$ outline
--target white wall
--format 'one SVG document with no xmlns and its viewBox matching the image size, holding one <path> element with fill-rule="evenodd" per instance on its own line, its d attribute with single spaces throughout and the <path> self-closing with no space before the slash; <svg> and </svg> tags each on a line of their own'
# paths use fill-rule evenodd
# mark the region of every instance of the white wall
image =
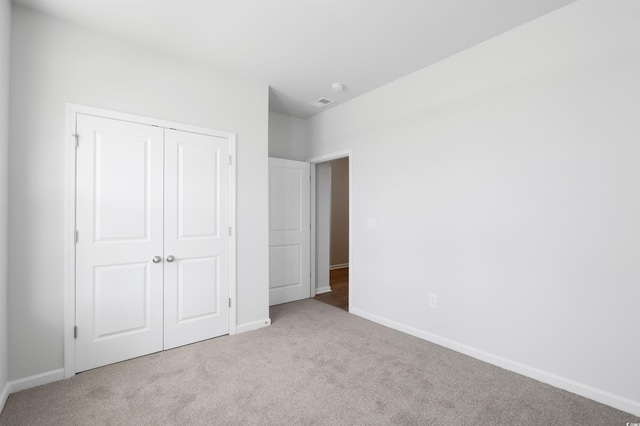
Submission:
<svg viewBox="0 0 640 426">
<path fill-rule="evenodd" d="M 302 161 L 306 161 L 306 121 L 302 119 L 269 111 L 269 156 L 271 157 Z"/>
<path fill-rule="evenodd" d="M 349 158 L 345 157 L 331 161 L 331 202 L 330 263 L 332 267 L 336 267 L 348 265 L 349 261 Z"/>
<path fill-rule="evenodd" d="M 63 363 L 63 267 L 65 103 L 70 102 L 233 132 L 237 132 L 237 245 L 238 327 L 262 324 L 268 317 L 268 242 L 267 225 L 268 86 L 218 74 L 212 70 L 152 52 L 29 10 L 20 6 L 13 7 L 12 73 L 12 121 L 10 155 L 10 184 L 9 351 L 9 378 L 13 380 L 61 368 Z"/>
<path fill-rule="evenodd" d="M 7 309 L 7 281 L 8 273 L 7 269 L 8 227 L 8 158 L 9 136 L 9 75 L 11 12 L 10 0 L 0 0 L 0 411 L 3 409 L 8 390 L 8 350 L 7 327 L 8 318 Z"/>
<path fill-rule="evenodd" d="M 310 157 L 352 148 L 353 207 L 350 311 L 640 415 L 640 317 L 637 310 L 640 299 L 640 142 L 640 2 L 629 0 L 582 0 L 457 55 L 309 119 Z M 438 309 L 428 307 L 429 293 L 438 295 Z M 375 230 L 365 226 L 368 216 L 378 217 Z"/>
</svg>

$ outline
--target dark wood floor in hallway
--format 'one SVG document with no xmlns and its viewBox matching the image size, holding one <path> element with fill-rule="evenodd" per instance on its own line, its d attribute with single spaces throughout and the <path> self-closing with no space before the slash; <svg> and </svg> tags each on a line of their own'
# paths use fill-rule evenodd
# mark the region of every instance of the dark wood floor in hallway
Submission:
<svg viewBox="0 0 640 426">
<path fill-rule="evenodd" d="M 315 296 L 315 299 L 319 301 L 339 308 L 348 311 L 349 309 L 349 268 L 343 268 L 339 269 L 330 270 L 330 286 L 333 291 L 321 294 Z"/>
</svg>

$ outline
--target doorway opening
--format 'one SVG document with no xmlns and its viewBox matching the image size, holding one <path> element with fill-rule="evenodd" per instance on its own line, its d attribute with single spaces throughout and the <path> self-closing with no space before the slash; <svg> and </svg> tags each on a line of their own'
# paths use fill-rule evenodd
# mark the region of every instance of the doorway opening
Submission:
<svg viewBox="0 0 640 426">
<path fill-rule="evenodd" d="M 335 155 L 329 158 L 310 160 L 314 166 L 312 192 L 314 192 L 312 199 L 313 204 L 312 208 L 314 236 L 312 245 L 315 270 L 313 274 L 314 278 L 313 293 L 318 301 L 349 311 L 350 279 L 350 189 L 351 159 L 350 152 Z"/>
<path fill-rule="evenodd" d="M 316 295 L 316 300 L 344 310 L 348 312 L 349 310 L 349 270 L 348 266 L 343 268 L 330 270 L 330 283 L 331 291 L 319 294 Z"/>
</svg>

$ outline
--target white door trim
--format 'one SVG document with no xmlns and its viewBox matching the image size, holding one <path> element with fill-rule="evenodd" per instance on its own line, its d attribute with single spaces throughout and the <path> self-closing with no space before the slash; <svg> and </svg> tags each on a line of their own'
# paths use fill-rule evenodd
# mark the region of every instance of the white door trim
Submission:
<svg viewBox="0 0 640 426">
<path fill-rule="evenodd" d="M 352 302 L 353 286 L 356 282 L 353 278 L 353 267 L 354 263 L 353 252 L 352 234 L 353 224 L 352 182 L 353 168 L 353 156 L 351 148 L 346 150 L 339 151 L 320 156 L 313 157 L 305 160 L 311 164 L 311 261 L 311 294 L 313 298 L 316 293 L 316 279 L 317 275 L 316 266 L 316 174 L 316 164 L 341 158 L 347 157 L 349 160 L 349 215 L 348 219 L 349 223 L 349 262 L 350 266 L 349 275 L 349 311 L 351 311 Z"/>
<path fill-rule="evenodd" d="M 66 108 L 65 158 L 65 188 L 64 261 L 65 268 L 64 275 L 64 378 L 75 376 L 75 341 L 74 337 L 75 315 L 75 293 L 76 247 L 75 243 L 76 209 L 76 141 L 74 135 L 76 127 L 76 120 L 77 114 L 84 114 L 172 129 L 201 134 L 226 138 L 229 140 L 229 151 L 231 158 L 231 163 L 229 167 L 229 221 L 232 231 L 229 241 L 229 260 L 230 264 L 229 285 L 229 294 L 232 301 L 229 312 L 229 335 L 236 334 L 237 323 L 236 318 L 236 234 L 236 134 L 228 132 L 124 113 L 76 104 L 67 103 Z"/>
</svg>

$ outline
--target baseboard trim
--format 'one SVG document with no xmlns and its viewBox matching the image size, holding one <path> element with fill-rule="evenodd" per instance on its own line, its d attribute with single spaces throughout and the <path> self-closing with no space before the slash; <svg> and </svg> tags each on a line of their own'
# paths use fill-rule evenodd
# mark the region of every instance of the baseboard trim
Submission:
<svg viewBox="0 0 640 426">
<path fill-rule="evenodd" d="M 242 333 L 255 330 L 272 325 L 270 317 L 265 319 L 261 320 L 243 324 L 236 326 L 236 334 Z"/>
<path fill-rule="evenodd" d="M 331 270 L 340 269 L 349 268 L 349 263 L 344 263 L 342 264 L 330 265 L 329 269 Z"/>
<path fill-rule="evenodd" d="M 610 406 L 640 417 L 640 401 L 635 401 L 585 384 L 499 356 L 489 353 L 444 337 L 402 324 L 355 307 L 350 307 L 349 312 L 366 319 L 388 327 L 439 345 L 522 375 Z"/>
<path fill-rule="evenodd" d="M 12 393 L 27 389 L 46 384 L 64 379 L 64 368 L 61 368 L 47 372 L 46 372 L 9 382 L 9 392 Z"/>
<path fill-rule="evenodd" d="M 9 392 L 10 386 L 8 382 L 6 382 L 0 394 L 0 413 L 2 413 L 9 395 L 10 391 Z"/>
<path fill-rule="evenodd" d="M 326 293 L 333 291 L 332 290 L 330 286 L 324 286 L 316 289 L 315 293 L 316 295 Z"/>
</svg>

